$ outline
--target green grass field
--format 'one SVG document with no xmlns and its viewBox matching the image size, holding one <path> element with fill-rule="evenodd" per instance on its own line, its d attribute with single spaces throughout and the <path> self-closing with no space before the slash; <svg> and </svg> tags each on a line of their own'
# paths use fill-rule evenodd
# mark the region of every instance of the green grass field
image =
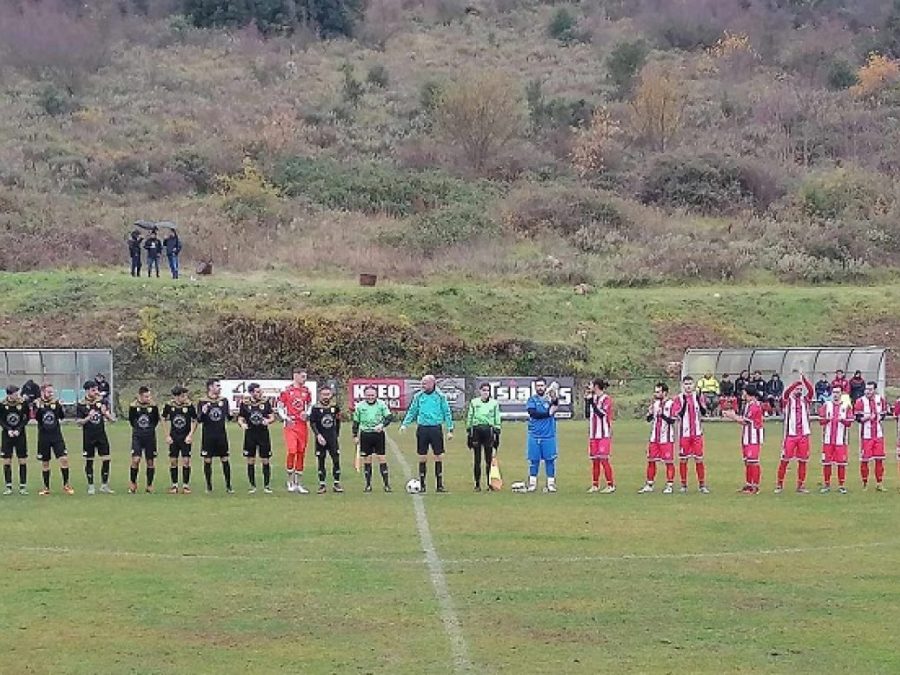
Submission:
<svg viewBox="0 0 900 675">
<path fill-rule="evenodd" d="M 447 462 L 451 494 L 421 497 L 465 644 L 461 647 L 474 672 L 655 672 L 812 671 L 898 672 L 895 623 L 900 604 L 894 591 L 900 578 L 900 536 L 895 532 L 900 503 L 893 460 L 888 468 L 888 493 L 861 492 L 855 464 L 849 468 L 851 495 L 772 495 L 778 428 L 764 449 L 763 494 L 750 498 L 735 493 L 742 480 L 735 425 L 709 425 L 708 462 L 712 495 L 636 495 L 643 480 L 644 424 L 626 421 L 617 425 L 614 458 L 620 490 L 613 496 L 588 495 L 583 423 L 561 424 L 560 494 L 473 494 L 469 452 L 458 437 L 451 446 Z M 127 430 L 122 423 L 113 426 L 115 496 L 85 496 L 78 430 L 68 428 L 77 496 L 63 496 L 55 466 L 52 496 L 38 498 L 39 465 L 30 461 L 31 496 L 1 498 L 0 548 L 6 573 L 0 609 L 2 672 L 115 673 L 232 672 L 451 673 L 456 665 L 420 540 L 412 499 L 400 489 L 405 482 L 397 456 L 390 458 L 397 493 L 366 495 L 347 455 L 346 495 L 302 496 L 285 493 L 279 440 L 277 494 L 247 496 L 243 458 L 234 456 L 236 495 L 225 495 L 217 466 L 215 495 L 202 494 L 202 472 L 195 468 L 194 495 L 127 495 Z M 508 425 L 501 454 L 507 484 L 524 474 L 522 425 Z M 392 434 L 411 463 L 413 434 L 401 435 Z M 169 475 L 162 460 L 157 484 L 165 489 Z M 820 478 L 818 462 L 811 463 L 811 484 Z"/>
</svg>

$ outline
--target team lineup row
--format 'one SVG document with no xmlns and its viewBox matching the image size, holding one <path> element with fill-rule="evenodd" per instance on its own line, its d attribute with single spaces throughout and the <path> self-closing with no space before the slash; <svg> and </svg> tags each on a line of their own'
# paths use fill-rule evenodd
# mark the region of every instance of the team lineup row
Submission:
<svg viewBox="0 0 900 675">
<path fill-rule="evenodd" d="M 303 369 L 295 369 L 292 382 L 273 402 L 264 396 L 259 385 L 252 384 L 237 410 L 232 410 L 218 380 L 207 381 L 207 395 L 194 405 L 184 387 L 174 387 L 171 400 L 160 409 L 148 387 L 141 387 L 127 413 L 132 432 L 129 493 L 136 493 L 141 461 L 145 462 L 146 492 L 154 489 L 158 429 L 161 425 L 169 453 L 170 493 L 190 493 L 192 439 L 199 428 L 206 490 L 211 492 L 213 460 L 219 458 L 227 492 L 233 492 L 226 423 L 234 418 L 244 432 L 243 446 L 250 492 L 256 492 L 256 458 L 260 459 L 264 492 L 271 493 L 271 424 L 283 421 L 288 491 L 308 494 L 302 479 L 310 430 L 317 455 L 318 493 L 327 492 L 327 459 L 331 461 L 332 491 L 342 493 L 339 437 L 343 413 L 328 385 L 320 387 L 317 401 L 313 402 Z M 654 492 L 658 464 L 666 466 L 664 494 L 674 493 L 676 448 L 681 492 L 687 492 L 689 461 L 694 462 L 700 493 L 709 493 L 705 472 L 703 418 L 707 411 L 704 397 L 694 389 L 693 378 L 684 377 L 679 394 L 670 398 L 667 384 L 657 383 L 646 417 L 650 427 L 645 485 L 638 492 Z M 877 489 L 883 489 L 885 451 L 883 422 L 890 411 L 900 418 L 900 399 L 892 412 L 872 381 L 867 384 L 865 396 L 850 404 L 839 387 L 817 410 L 822 428 L 823 492 L 829 492 L 835 467 L 839 492 L 846 493 L 846 470 L 851 426 L 859 425 L 860 472 L 864 488 L 869 484 L 869 463 L 873 463 Z M 42 464 L 43 494 L 50 494 L 50 457 L 58 459 L 64 492 L 70 494 L 68 453 L 60 425 L 66 414 L 50 383 L 43 384 L 39 398 L 26 402 L 15 386 L 7 387 L 7 397 L 0 404 L 1 450 L 6 494 L 13 494 L 12 455 L 18 457 L 19 493 L 27 493 L 27 455 L 26 426 L 33 417 L 38 427 L 37 455 Z M 453 438 L 454 423 L 447 397 L 437 389 L 434 376 L 422 378 L 422 390 L 414 396 L 400 426 L 400 432 L 415 423 L 419 476 L 407 485 L 409 491 L 425 492 L 430 453 L 433 460 L 436 492 L 446 492 L 443 477 L 444 438 Z M 513 491 L 535 492 L 542 463 L 547 478 L 543 492 L 556 493 L 558 391 L 539 377 L 526 404 L 528 481 L 513 484 Z M 373 464 L 377 464 L 385 492 L 392 491 L 386 453 L 385 428 L 393 422 L 393 414 L 371 385 L 349 413 L 356 452 L 354 467 L 364 472 L 366 492 L 372 492 Z M 468 447 L 473 451 L 473 475 L 476 491 L 502 488 L 495 456 L 500 443 L 501 423 L 499 406 L 486 383 L 469 403 L 465 421 Z M 811 415 L 814 396 L 812 384 L 803 376 L 785 389 L 782 399 L 784 434 L 775 492 L 782 492 L 789 463 L 797 461 L 797 492 L 806 492 L 806 467 L 810 457 Z M 588 422 L 588 452 L 592 472 L 590 492 L 614 493 L 616 489 L 612 461 L 613 402 L 604 379 L 596 379 L 585 389 L 585 416 Z M 88 494 L 95 494 L 94 461 L 101 461 L 100 493 L 110 493 L 110 448 L 105 423 L 115 420 L 94 380 L 84 384 L 85 398 L 76 405 L 76 423 L 81 426 Z M 760 492 L 760 452 L 764 439 L 763 410 L 755 387 L 746 387 L 740 411 L 726 416 L 741 426 L 741 448 L 745 471 L 744 494 Z"/>
</svg>

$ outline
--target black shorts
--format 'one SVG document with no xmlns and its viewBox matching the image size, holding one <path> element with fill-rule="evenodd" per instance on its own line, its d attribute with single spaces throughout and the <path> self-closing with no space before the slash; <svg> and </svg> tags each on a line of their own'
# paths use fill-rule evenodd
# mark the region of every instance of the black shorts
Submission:
<svg viewBox="0 0 900 675">
<path fill-rule="evenodd" d="M 89 438 L 84 438 L 83 443 L 83 449 L 82 456 L 87 459 L 93 459 L 97 455 L 107 458 L 110 454 L 110 447 L 108 439 L 104 434 L 104 436 Z"/>
<path fill-rule="evenodd" d="M 10 459 L 14 451 L 18 458 L 22 459 L 27 458 L 27 438 L 24 430 L 22 430 L 19 436 L 11 438 L 4 432 L 2 436 L 2 443 L 0 443 L 0 456 L 4 459 Z"/>
<path fill-rule="evenodd" d="M 360 449 L 360 456 L 367 457 L 374 454 L 380 456 L 385 455 L 385 436 L 384 432 L 372 432 L 361 432 L 359 437 Z"/>
<path fill-rule="evenodd" d="M 65 441 L 61 435 L 56 437 L 41 437 L 39 434 L 37 456 L 39 461 L 46 462 L 50 461 L 51 457 L 51 452 L 57 459 L 68 456 Z"/>
<path fill-rule="evenodd" d="M 330 438 L 326 436 L 326 445 L 320 445 L 316 439 L 315 454 L 318 457 L 324 457 L 328 455 L 334 455 L 339 454 L 339 444 L 336 438 Z"/>
<path fill-rule="evenodd" d="M 484 447 L 489 448 L 493 448 L 494 430 L 492 426 L 486 425 L 475 426 L 472 430 L 471 429 L 474 442 L 475 448 L 479 448 Z"/>
<path fill-rule="evenodd" d="M 148 460 L 153 459 L 157 456 L 157 439 L 155 434 L 146 436 L 140 435 L 133 435 L 132 440 L 132 456 L 144 457 Z"/>
<path fill-rule="evenodd" d="M 229 445 L 227 436 L 208 436 L 204 435 L 202 440 L 201 451 L 201 456 L 205 458 L 212 458 L 216 457 L 225 458 L 229 456 Z"/>
<path fill-rule="evenodd" d="M 436 426 L 418 426 L 416 433 L 418 455 L 427 455 L 430 448 L 434 455 L 440 455 L 444 453 L 444 439 L 442 426 L 438 425 Z"/>
<path fill-rule="evenodd" d="M 172 437 L 172 442 L 169 446 L 169 450 L 168 454 L 171 459 L 175 459 L 179 457 L 188 458 L 191 456 L 192 445 L 182 438 Z"/>
<path fill-rule="evenodd" d="M 245 432 L 243 447 L 243 456 L 249 458 L 254 458 L 258 455 L 261 459 L 266 459 L 270 458 L 272 453 L 271 438 L 267 428 L 263 431 L 249 431 Z"/>
</svg>

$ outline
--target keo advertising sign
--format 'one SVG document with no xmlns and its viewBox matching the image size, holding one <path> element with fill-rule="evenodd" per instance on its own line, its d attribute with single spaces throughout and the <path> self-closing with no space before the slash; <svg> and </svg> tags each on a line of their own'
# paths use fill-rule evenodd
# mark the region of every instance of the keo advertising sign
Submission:
<svg viewBox="0 0 900 675">
<path fill-rule="evenodd" d="M 478 392 L 482 384 L 487 383 L 491 388 L 491 395 L 498 401 L 502 419 L 516 420 L 527 419 L 526 402 L 531 396 L 535 394 L 534 383 L 538 378 L 532 377 L 480 377 L 475 379 L 474 390 Z M 558 389 L 559 405 L 556 417 L 560 419 L 571 419 L 573 415 L 573 394 L 575 383 L 573 377 L 565 377 L 553 378 L 546 378 L 548 389 L 554 386 Z"/>
<path fill-rule="evenodd" d="M 364 399 L 365 389 L 370 386 L 375 387 L 378 398 L 383 400 L 392 411 L 403 411 L 408 409 L 414 395 L 422 389 L 420 380 L 393 378 L 357 378 L 349 380 L 349 399 L 352 406 Z M 447 396 L 449 405 L 453 412 L 463 411 L 466 405 L 465 384 L 465 378 L 436 378 L 436 388 Z"/>
</svg>

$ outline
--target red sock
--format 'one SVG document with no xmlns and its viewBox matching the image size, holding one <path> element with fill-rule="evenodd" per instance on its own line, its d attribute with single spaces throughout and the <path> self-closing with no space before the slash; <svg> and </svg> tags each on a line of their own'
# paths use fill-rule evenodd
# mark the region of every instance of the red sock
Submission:
<svg viewBox="0 0 900 675">
<path fill-rule="evenodd" d="M 868 462 L 860 462 L 860 473 L 862 481 L 864 485 L 868 482 L 869 474 L 869 467 Z"/>
<path fill-rule="evenodd" d="M 798 462 L 798 487 L 802 487 L 805 483 L 807 475 L 807 462 Z"/>
<path fill-rule="evenodd" d="M 592 459 L 592 483 L 595 487 L 599 485 L 599 481 L 601 469 L 601 465 L 600 460 L 596 459 Z"/>
<path fill-rule="evenodd" d="M 685 487 L 687 484 L 688 466 L 686 461 L 679 462 L 679 472 L 681 484 Z"/>
<path fill-rule="evenodd" d="M 753 479 L 753 472 L 751 464 L 745 464 L 745 485 L 752 485 Z"/>
<path fill-rule="evenodd" d="M 612 466 L 608 459 L 602 460 L 602 465 L 604 470 L 604 474 L 607 485 L 611 486 L 614 485 L 614 475 Z"/>
<path fill-rule="evenodd" d="M 754 485 L 758 487 L 761 482 L 761 465 L 757 463 L 754 468 Z"/>
<path fill-rule="evenodd" d="M 879 459 L 875 459 L 875 477 L 877 482 L 880 483 L 883 481 L 884 475 L 884 469 L 883 460 Z"/>
<path fill-rule="evenodd" d="M 825 486 L 829 486 L 831 481 L 832 475 L 832 467 L 829 463 L 823 466 L 823 477 Z"/>
<path fill-rule="evenodd" d="M 703 487 L 705 484 L 705 463 L 698 461 L 695 464 L 695 468 L 699 484 Z"/>
<path fill-rule="evenodd" d="M 845 485 L 846 475 L 846 465 L 839 465 L 837 468 L 837 472 L 839 484 L 841 486 Z"/>
<path fill-rule="evenodd" d="M 666 478 L 667 482 L 671 483 L 674 481 L 675 473 L 675 467 L 673 463 L 668 463 L 670 464 L 666 464 Z"/>
<path fill-rule="evenodd" d="M 655 479 L 656 473 L 657 471 L 656 462 L 649 461 L 647 465 L 646 475 L 646 479 L 648 483 L 652 483 Z"/>
<path fill-rule="evenodd" d="M 777 476 L 777 485 L 781 486 L 783 485 L 789 463 L 785 460 L 781 460 L 778 467 Z"/>
</svg>

